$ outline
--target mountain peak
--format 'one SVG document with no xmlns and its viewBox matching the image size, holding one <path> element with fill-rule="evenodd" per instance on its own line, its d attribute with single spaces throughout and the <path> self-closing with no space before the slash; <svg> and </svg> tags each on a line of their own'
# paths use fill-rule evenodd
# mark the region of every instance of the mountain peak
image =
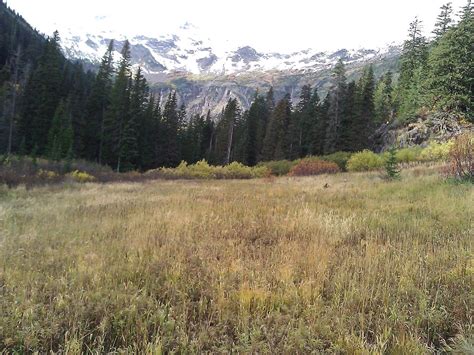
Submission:
<svg viewBox="0 0 474 355">
<path fill-rule="evenodd" d="M 353 50 L 343 49 L 333 52 L 324 52 L 313 49 L 307 49 L 289 54 L 279 53 L 263 53 L 248 45 L 241 46 L 232 50 L 223 50 L 214 44 L 212 40 L 202 35 L 197 27 L 186 21 L 175 33 L 152 36 L 148 35 L 136 35 L 128 38 L 131 44 L 133 66 L 141 66 L 149 78 L 158 77 L 175 72 L 187 73 L 200 75 L 204 74 L 209 75 L 235 74 L 253 72 L 279 71 L 296 72 L 314 72 L 331 67 L 340 59 L 348 63 L 369 61 L 388 54 L 393 55 L 398 55 L 399 47 L 390 46 L 380 49 L 357 49 Z M 127 37 L 121 34 L 103 31 L 95 34 L 80 34 L 70 30 L 62 35 L 62 44 L 65 54 L 70 58 L 85 59 L 97 64 L 105 52 L 110 39 L 115 39 L 118 53 L 120 44 Z"/>
</svg>

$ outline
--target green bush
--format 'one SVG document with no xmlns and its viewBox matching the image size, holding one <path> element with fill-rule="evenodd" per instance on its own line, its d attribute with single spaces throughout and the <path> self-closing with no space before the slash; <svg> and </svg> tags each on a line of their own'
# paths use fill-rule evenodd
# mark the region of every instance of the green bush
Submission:
<svg viewBox="0 0 474 355">
<path fill-rule="evenodd" d="M 364 151 L 353 154 L 349 160 L 347 164 L 347 169 L 352 172 L 368 171 L 382 168 L 384 165 L 384 159 L 379 155 L 368 150 L 364 150 Z"/>
<path fill-rule="evenodd" d="M 226 166 L 221 166 L 215 167 L 217 174 L 217 178 L 226 179 L 247 179 L 263 177 L 269 174 L 267 167 L 254 167 L 256 168 L 249 167 L 237 162 L 233 162 Z"/>
<path fill-rule="evenodd" d="M 278 176 L 283 176 L 288 174 L 293 166 L 294 166 L 294 162 L 293 162 L 286 160 L 280 160 L 278 161 L 273 161 L 263 162 L 258 165 L 258 167 L 263 167 L 267 168 L 269 172 L 273 175 Z"/>
<path fill-rule="evenodd" d="M 162 168 L 159 170 L 161 175 L 166 178 L 187 179 L 245 179 L 258 178 L 266 176 L 269 174 L 269 170 L 265 166 L 249 167 L 237 162 L 234 162 L 226 166 L 211 166 L 204 160 L 190 165 L 183 161 L 177 168 Z"/>
<path fill-rule="evenodd" d="M 329 155 L 322 156 L 321 159 L 330 162 L 337 164 L 342 171 L 346 171 L 347 169 L 347 163 L 353 154 L 354 153 L 339 151 L 341 152 L 336 152 Z"/>
<path fill-rule="evenodd" d="M 407 163 L 416 162 L 420 160 L 420 155 L 422 151 L 422 148 L 418 146 L 414 146 L 416 147 L 411 147 L 399 149 L 396 153 L 396 157 L 398 162 L 403 163 Z"/>
</svg>

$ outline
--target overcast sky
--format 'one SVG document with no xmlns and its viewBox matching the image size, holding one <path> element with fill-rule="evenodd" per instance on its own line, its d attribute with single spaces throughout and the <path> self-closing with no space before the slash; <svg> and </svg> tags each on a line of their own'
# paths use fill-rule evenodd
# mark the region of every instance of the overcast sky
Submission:
<svg viewBox="0 0 474 355">
<path fill-rule="evenodd" d="M 235 47 L 243 45 L 250 45 L 261 51 L 291 52 L 308 48 L 327 50 L 342 48 L 379 47 L 391 42 L 402 42 L 405 38 L 409 22 L 416 16 L 423 20 L 426 34 L 431 31 L 440 6 L 448 0 L 248 0 L 222 1 L 216 0 L 132 0 L 7 0 L 8 5 L 16 10 L 35 27 L 48 34 L 57 28 L 60 32 L 68 28 L 93 34 L 102 28 L 129 35 L 141 34 L 155 36 L 172 32 L 187 21 L 194 24 L 207 36 L 219 44 Z M 451 0 L 456 12 L 468 0 Z"/>
</svg>

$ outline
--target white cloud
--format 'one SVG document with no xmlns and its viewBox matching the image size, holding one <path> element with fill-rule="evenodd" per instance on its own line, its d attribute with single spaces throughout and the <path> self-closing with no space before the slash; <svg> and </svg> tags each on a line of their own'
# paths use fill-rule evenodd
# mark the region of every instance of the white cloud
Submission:
<svg viewBox="0 0 474 355">
<path fill-rule="evenodd" d="M 234 48 L 243 45 L 250 45 L 261 51 L 271 51 L 288 52 L 309 48 L 325 50 L 346 47 L 350 48 L 382 46 L 393 41 L 400 42 L 405 38 L 409 22 L 418 15 L 424 22 L 427 35 L 431 30 L 440 6 L 448 0 L 341 0 L 337 1 L 303 0 L 249 0 L 229 1 L 207 0 L 172 0 L 166 1 L 135 0 L 131 1 L 103 0 L 41 0 L 9 0 L 8 4 L 20 13 L 34 26 L 43 32 L 50 33 L 56 28 L 63 30 L 67 28 L 81 29 L 91 33 L 97 32 L 100 23 L 100 29 L 123 33 L 127 35 L 141 34 L 155 36 L 172 31 L 187 21 L 193 23 L 216 42 L 223 46 Z M 465 4 L 467 0 L 451 0 L 456 10 Z"/>
</svg>

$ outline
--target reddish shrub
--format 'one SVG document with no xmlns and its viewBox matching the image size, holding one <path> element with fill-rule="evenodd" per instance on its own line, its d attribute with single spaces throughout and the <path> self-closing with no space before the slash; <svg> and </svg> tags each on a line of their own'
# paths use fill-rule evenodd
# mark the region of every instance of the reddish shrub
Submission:
<svg viewBox="0 0 474 355">
<path fill-rule="evenodd" d="M 467 132 L 455 138 L 453 146 L 451 148 L 449 155 L 450 160 L 448 170 L 448 175 L 459 180 L 463 180 L 474 181 L 474 134 Z"/>
<path fill-rule="evenodd" d="M 321 160 L 310 159 L 305 159 L 300 161 L 300 162 L 291 168 L 289 175 L 292 176 L 307 176 L 325 174 L 332 174 L 340 172 L 339 166 L 335 163 Z"/>
</svg>

